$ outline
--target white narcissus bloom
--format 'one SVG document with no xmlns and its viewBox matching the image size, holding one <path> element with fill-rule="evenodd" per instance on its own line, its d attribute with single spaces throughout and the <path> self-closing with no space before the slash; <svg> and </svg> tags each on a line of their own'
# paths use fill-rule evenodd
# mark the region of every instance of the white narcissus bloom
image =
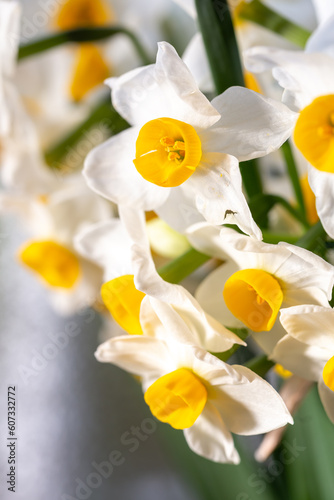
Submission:
<svg viewBox="0 0 334 500">
<path fill-rule="evenodd" d="M 199 347 L 182 343 L 172 339 L 143 336 L 125 336 L 112 339 L 99 346 L 96 356 L 99 361 L 112 363 L 142 378 L 145 400 L 155 417 L 177 429 L 183 429 L 185 438 L 190 448 L 196 453 L 215 462 L 228 463 L 239 463 L 240 459 L 233 442 L 231 432 L 243 435 L 260 434 L 293 422 L 291 417 L 278 393 L 265 381 L 250 370 L 242 366 L 226 364 Z"/>
<path fill-rule="evenodd" d="M 257 241 L 227 228 L 221 230 L 202 223 L 190 228 L 187 235 L 192 245 L 199 250 L 227 262 L 211 273 L 201 284 L 196 293 L 196 297 L 203 309 L 228 327 L 238 327 L 244 325 L 251 330 L 256 341 L 267 354 L 271 354 L 277 342 L 285 333 L 277 319 L 280 309 L 302 304 L 315 304 L 327 306 L 332 294 L 334 279 L 334 267 L 310 251 L 285 243 L 274 245 Z"/>
<path fill-rule="evenodd" d="M 67 178 L 62 187 L 49 194 L 39 198 L 21 197 L 3 193 L 0 199 L 0 211 L 11 211 L 18 214 L 32 234 L 31 239 L 22 246 L 18 253 L 18 260 L 31 270 L 49 290 L 51 303 L 60 314 L 71 314 L 82 308 L 93 304 L 99 296 L 99 288 L 102 277 L 101 270 L 86 259 L 82 258 L 75 250 L 73 246 L 73 239 L 77 231 L 83 230 L 85 226 L 97 221 L 109 218 L 111 209 L 105 200 L 100 199 L 89 190 L 83 181 L 81 175 L 77 175 Z"/>
<path fill-rule="evenodd" d="M 241 189 L 241 178 L 237 159 L 244 160 L 265 155 L 279 147 L 290 133 L 286 131 L 294 126 L 295 114 L 279 103 L 265 98 L 250 90 L 233 86 L 210 103 L 200 91 L 193 77 L 172 46 L 162 41 L 159 45 L 156 64 L 134 70 L 120 77 L 108 80 L 112 90 L 113 106 L 133 127 L 116 135 L 89 153 L 85 163 L 84 174 L 88 184 L 93 190 L 119 204 L 146 210 L 155 210 L 157 214 L 176 230 L 183 231 L 189 224 L 189 215 L 196 215 L 197 221 L 206 219 L 211 223 L 218 224 L 235 222 L 244 232 L 261 239 L 261 232 L 254 222 Z"/>
<path fill-rule="evenodd" d="M 30 193 L 41 194 L 50 190 L 54 183 L 54 178 L 44 164 L 39 148 L 38 139 L 33 125 L 24 107 L 14 82 L 17 53 L 19 41 L 19 32 L 21 12 L 19 2 L 0 1 L 0 154 L 1 178 L 4 185 L 18 192 L 30 191 Z"/>
<path fill-rule="evenodd" d="M 293 135 L 294 143 L 309 164 L 308 173 L 310 186 L 315 195 L 317 212 L 326 231 L 330 236 L 334 238 L 334 220 L 332 209 L 334 198 L 334 134 L 334 44 L 332 35 L 334 26 L 334 14 L 318 28 L 309 39 L 305 51 L 282 51 L 268 47 L 257 47 L 246 52 L 246 65 L 252 72 L 261 72 L 273 67 L 273 75 L 284 90 L 283 101 L 292 109 L 299 112 Z"/>
<path fill-rule="evenodd" d="M 334 310 L 328 307 L 305 305 L 294 307 L 281 311 L 280 321 L 288 334 L 279 341 L 272 355 L 273 359 L 278 360 L 287 368 L 297 375 L 306 379 L 318 382 L 319 395 L 330 420 L 334 423 Z"/>
<path fill-rule="evenodd" d="M 115 320 L 126 332 L 132 335 L 138 334 L 155 335 L 159 332 L 168 337 L 177 336 L 185 342 L 193 343 L 213 352 L 223 352 L 229 349 L 235 344 L 246 345 L 243 341 L 213 318 L 206 314 L 191 294 L 181 286 L 164 281 L 156 271 L 145 232 L 145 223 L 144 214 L 123 207 L 120 211 L 121 218 L 99 223 L 81 232 L 75 240 L 76 249 L 80 254 L 96 263 L 104 269 L 104 283 L 101 290 L 102 299 Z"/>
</svg>

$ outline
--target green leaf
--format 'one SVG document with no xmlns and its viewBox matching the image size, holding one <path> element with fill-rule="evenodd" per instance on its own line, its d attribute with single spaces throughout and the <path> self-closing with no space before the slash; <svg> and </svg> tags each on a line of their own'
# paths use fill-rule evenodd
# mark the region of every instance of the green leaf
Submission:
<svg viewBox="0 0 334 500">
<path fill-rule="evenodd" d="M 284 37 L 293 43 L 303 48 L 304 48 L 307 41 L 311 33 L 305 29 L 293 23 L 270 9 L 264 5 L 258 0 L 253 0 L 250 2 L 242 2 L 242 3 L 238 12 L 239 17 L 251 21 L 272 31 Z"/>
<path fill-rule="evenodd" d="M 293 494 L 292 499 L 312 500 L 314 499 L 329 500 L 333 499 L 334 484 L 333 463 L 334 437 L 334 426 L 329 420 L 323 408 L 318 396 L 316 386 L 310 392 L 295 416 L 295 426 L 289 426 L 283 440 L 283 444 L 293 445 L 296 449 L 294 460 L 286 466 L 286 475 L 289 488 Z"/>
<path fill-rule="evenodd" d="M 211 257 L 199 252 L 192 248 L 186 252 L 182 255 L 159 269 L 158 268 L 158 272 L 163 279 L 171 283 L 179 283 L 197 269 L 210 259 Z"/>
<path fill-rule="evenodd" d="M 87 136 L 92 129 L 97 126 L 102 127 L 111 136 L 124 130 L 129 126 L 125 120 L 120 116 L 112 106 L 110 102 L 110 98 L 108 95 L 108 98 L 100 102 L 92 111 L 89 117 L 66 137 L 46 151 L 44 155 L 48 165 L 55 169 L 62 170 L 68 168 L 65 157 L 72 152 L 75 153 L 76 151 L 75 145 Z"/>
<path fill-rule="evenodd" d="M 19 60 L 66 43 L 73 42 L 77 43 L 97 41 L 112 37 L 121 34 L 129 38 L 133 44 L 143 64 L 150 64 L 151 60 L 141 43 L 133 33 L 127 29 L 119 26 L 111 26 L 113 27 L 93 28 L 82 28 L 59 32 L 21 46 L 19 47 L 18 58 Z"/>
<path fill-rule="evenodd" d="M 277 204 L 281 205 L 284 208 L 297 220 L 309 229 L 308 223 L 305 220 L 302 214 L 297 210 L 283 198 L 277 195 L 265 194 L 260 193 L 249 200 L 249 207 L 252 213 L 254 219 L 261 227 L 266 216 L 271 209 Z"/>
</svg>

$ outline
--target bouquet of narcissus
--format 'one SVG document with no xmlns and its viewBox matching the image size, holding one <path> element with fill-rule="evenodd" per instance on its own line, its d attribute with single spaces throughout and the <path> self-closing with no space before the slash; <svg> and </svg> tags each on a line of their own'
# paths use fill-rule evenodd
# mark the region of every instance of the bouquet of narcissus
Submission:
<svg viewBox="0 0 334 500">
<path fill-rule="evenodd" d="M 0 116 L 1 212 L 15 212 L 30 234 L 17 250 L 16 258 L 44 287 L 57 314 L 68 315 L 92 306 L 103 318 L 104 338 L 94 354 L 99 362 L 114 364 L 133 375 L 128 384 L 142 385 L 144 399 L 155 419 L 183 432 L 169 431 L 175 446 L 191 466 L 183 472 L 196 485 L 201 499 L 220 499 L 225 487 L 228 498 L 273 500 L 285 497 L 292 500 L 331 499 L 334 483 L 331 467 L 334 442 L 334 319 L 332 296 L 334 273 L 334 2 L 315 0 L 268 1 L 160 0 L 147 7 L 144 0 L 68 0 L 59 2 L 42 27 L 30 20 L 36 31 L 33 41 L 27 37 L 21 4 L 15 0 L 0 0 Z M 252 440 L 233 436 L 264 435 Z M 259 469 L 253 457 L 267 464 Z M 240 464 L 233 469 L 220 464 Z"/>
</svg>

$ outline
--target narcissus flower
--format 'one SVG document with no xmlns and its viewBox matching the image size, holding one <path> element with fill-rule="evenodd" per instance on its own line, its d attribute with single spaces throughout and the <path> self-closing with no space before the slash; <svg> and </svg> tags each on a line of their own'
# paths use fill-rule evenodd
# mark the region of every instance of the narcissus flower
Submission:
<svg viewBox="0 0 334 500">
<path fill-rule="evenodd" d="M 21 13 L 20 3 L 16 2 L 0 1 L 0 137 L 0 155 L 1 177 L 2 183 L 7 187 L 21 193 L 28 190 L 32 193 L 39 194 L 46 192 L 53 186 L 54 178 L 45 166 L 39 148 L 39 143 L 35 129 L 25 109 L 15 84 L 16 63 L 18 46 L 20 37 L 19 33 Z"/>
<path fill-rule="evenodd" d="M 144 214 L 125 208 L 120 209 L 121 220 L 115 219 L 94 225 L 80 233 L 76 239 L 75 245 L 80 254 L 96 263 L 104 269 L 104 283 L 101 289 L 102 300 L 114 319 L 130 335 L 155 335 L 166 327 L 165 335 L 172 338 L 176 335 L 181 339 L 203 347 L 213 352 L 222 352 L 228 350 L 235 344 L 245 345 L 241 339 L 206 313 L 188 291 L 181 286 L 168 283 L 161 278 L 157 272 L 151 255 L 147 236 L 145 232 L 145 223 Z"/>
<path fill-rule="evenodd" d="M 260 72 L 273 68 L 273 74 L 280 86 L 284 88 L 283 101 L 294 110 L 298 111 L 299 115 L 294 130 L 293 137 L 295 144 L 309 164 L 309 184 L 315 195 L 317 212 L 325 229 L 330 236 L 334 238 L 334 220 L 332 209 L 334 198 L 334 66 L 334 45 L 332 39 L 334 24 L 334 15 L 315 31 L 308 41 L 305 52 L 299 51 L 282 51 L 266 47 L 258 47 L 247 51 L 246 64 L 249 69 L 255 72 Z"/>
<path fill-rule="evenodd" d="M 318 382 L 318 386 L 319 394 L 325 409 L 330 419 L 334 424 L 334 311 L 329 307 L 325 307 L 313 305 L 306 305 L 289 308 L 281 311 L 280 321 L 288 334 L 280 340 L 272 354 L 272 358 L 279 361 L 287 368 L 297 375 L 306 379 Z"/>
<path fill-rule="evenodd" d="M 113 106 L 133 127 L 115 136 L 91 152 L 86 159 L 84 173 L 88 185 L 97 192 L 119 204 L 146 210 L 154 209 L 170 226 L 182 231 L 189 225 L 188 212 L 197 213 L 197 221 L 206 218 L 210 223 L 220 224 L 235 221 L 243 231 L 260 239 L 261 233 L 252 218 L 247 204 L 241 190 L 241 179 L 237 159 L 244 160 L 264 155 L 280 146 L 290 133 L 286 131 L 294 126 L 295 114 L 279 103 L 263 97 L 247 89 L 237 87 L 229 89 L 210 103 L 200 91 L 193 77 L 172 46 L 162 41 L 159 46 L 156 64 L 134 70 L 122 76 L 106 81 L 111 86 Z"/>
<path fill-rule="evenodd" d="M 243 435 L 259 434 L 284 425 L 293 421 L 280 396 L 270 385 L 250 370 L 242 366 L 226 364 L 199 347 L 169 339 L 139 336 L 113 338 L 99 347 L 95 355 L 99 361 L 112 363 L 142 378 L 145 400 L 155 417 L 177 429 L 182 429 L 189 447 L 196 453 L 216 462 L 229 463 L 239 463 L 239 456 L 234 446 L 231 432 Z"/>
<path fill-rule="evenodd" d="M 228 327 L 244 325 L 252 331 L 254 338 L 265 351 L 270 355 L 277 341 L 285 334 L 277 318 L 280 309 L 302 304 L 317 304 L 328 306 L 334 282 L 334 267 L 307 250 L 285 243 L 274 245 L 257 241 L 227 228 L 219 229 L 203 224 L 196 225 L 188 230 L 188 237 L 193 246 L 203 252 L 228 261 L 208 276 L 201 284 L 196 293 L 196 297 L 205 310 Z"/>
<path fill-rule="evenodd" d="M 22 245 L 18 253 L 18 258 L 49 290 L 51 301 L 56 310 L 63 314 L 71 314 L 83 307 L 93 304 L 99 296 L 99 287 L 102 276 L 101 270 L 89 261 L 81 257 L 74 248 L 73 239 L 76 233 L 90 223 L 105 219 L 110 217 L 110 209 L 107 202 L 95 196 L 86 186 L 80 175 L 68 178 L 66 183 L 59 189 L 43 197 L 36 199 L 29 197 L 16 197 L 11 194 L 2 194 L 0 201 L 0 211 L 11 211 L 17 214 L 31 231 L 32 235 L 31 239 Z"/>
</svg>

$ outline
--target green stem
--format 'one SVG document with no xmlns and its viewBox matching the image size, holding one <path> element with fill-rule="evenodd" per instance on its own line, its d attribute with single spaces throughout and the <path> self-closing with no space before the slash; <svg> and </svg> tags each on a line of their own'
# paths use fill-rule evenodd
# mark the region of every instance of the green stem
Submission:
<svg viewBox="0 0 334 500">
<path fill-rule="evenodd" d="M 244 86 L 244 82 L 243 73 L 233 26 L 227 0 L 222 0 L 218 2 L 215 0 L 195 0 L 198 16 L 198 20 L 212 73 L 217 93 L 221 93 L 231 86 L 236 85 Z"/>
<path fill-rule="evenodd" d="M 217 94 L 220 94 L 230 87 L 235 85 L 244 86 L 244 80 L 242 67 L 232 21 L 227 0 L 195 0 L 198 16 L 198 20 L 201 31 Z M 262 184 L 261 179 L 256 161 L 252 160 L 241 165 L 241 171 L 245 190 L 249 197 L 262 192 Z"/>
<path fill-rule="evenodd" d="M 81 28 L 53 34 L 36 41 L 20 46 L 18 56 L 19 60 L 66 43 L 71 42 L 79 43 L 82 42 L 89 42 L 101 40 L 120 34 L 127 36 L 133 44 L 144 65 L 151 63 L 151 59 L 146 52 L 146 50 L 136 36 L 130 31 L 125 28 L 118 26 L 111 26 L 113 27 L 93 28 Z"/>
<path fill-rule="evenodd" d="M 298 172 L 289 141 L 287 141 L 281 146 L 281 150 L 285 160 L 288 172 L 294 191 L 299 208 L 305 219 L 306 219 L 306 213 L 304 199 L 302 191 Z"/>
<path fill-rule="evenodd" d="M 203 254 L 192 248 L 176 259 L 162 267 L 157 271 L 163 279 L 171 283 L 179 283 L 211 258 L 207 255 Z"/>
<path fill-rule="evenodd" d="M 51 148 L 45 152 L 45 159 L 48 165 L 59 170 L 66 166 L 66 162 L 61 161 L 65 158 L 65 156 L 75 152 L 75 145 L 87 135 L 89 140 L 89 131 L 98 124 L 103 130 L 109 132 L 111 136 L 127 128 L 128 126 L 127 122 L 120 116 L 112 106 L 110 102 L 110 97 L 106 98 L 97 105 L 88 118 L 66 137 Z"/>
<path fill-rule="evenodd" d="M 260 355 L 256 357 L 255 357 L 246 363 L 245 364 L 246 367 L 250 369 L 254 372 L 258 374 L 259 376 L 264 377 L 267 373 L 275 364 L 275 363 L 269 360 L 266 355 Z"/>
<path fill-rule="evenodd" d="M 258 163 L 256 159 L 253 159 L 246 161 L 239 164 L 245 190 L 249 199 L 256 195 L 263 192 L 263 188 L 261 176 L 259 170 Z"/>
<path fill-rule="evenodd" d="M 300 26 L 294 24 L 290 21 L 273 11 L 264 5 L 258 0 L 252 0 L 250 3 L 242 2 L 238 15 L 242 18 L 260 25 L 284 37 L 293 43 L 303 48 L 304 48 L 307 41 L 311 33 Z"/>
</svg>

